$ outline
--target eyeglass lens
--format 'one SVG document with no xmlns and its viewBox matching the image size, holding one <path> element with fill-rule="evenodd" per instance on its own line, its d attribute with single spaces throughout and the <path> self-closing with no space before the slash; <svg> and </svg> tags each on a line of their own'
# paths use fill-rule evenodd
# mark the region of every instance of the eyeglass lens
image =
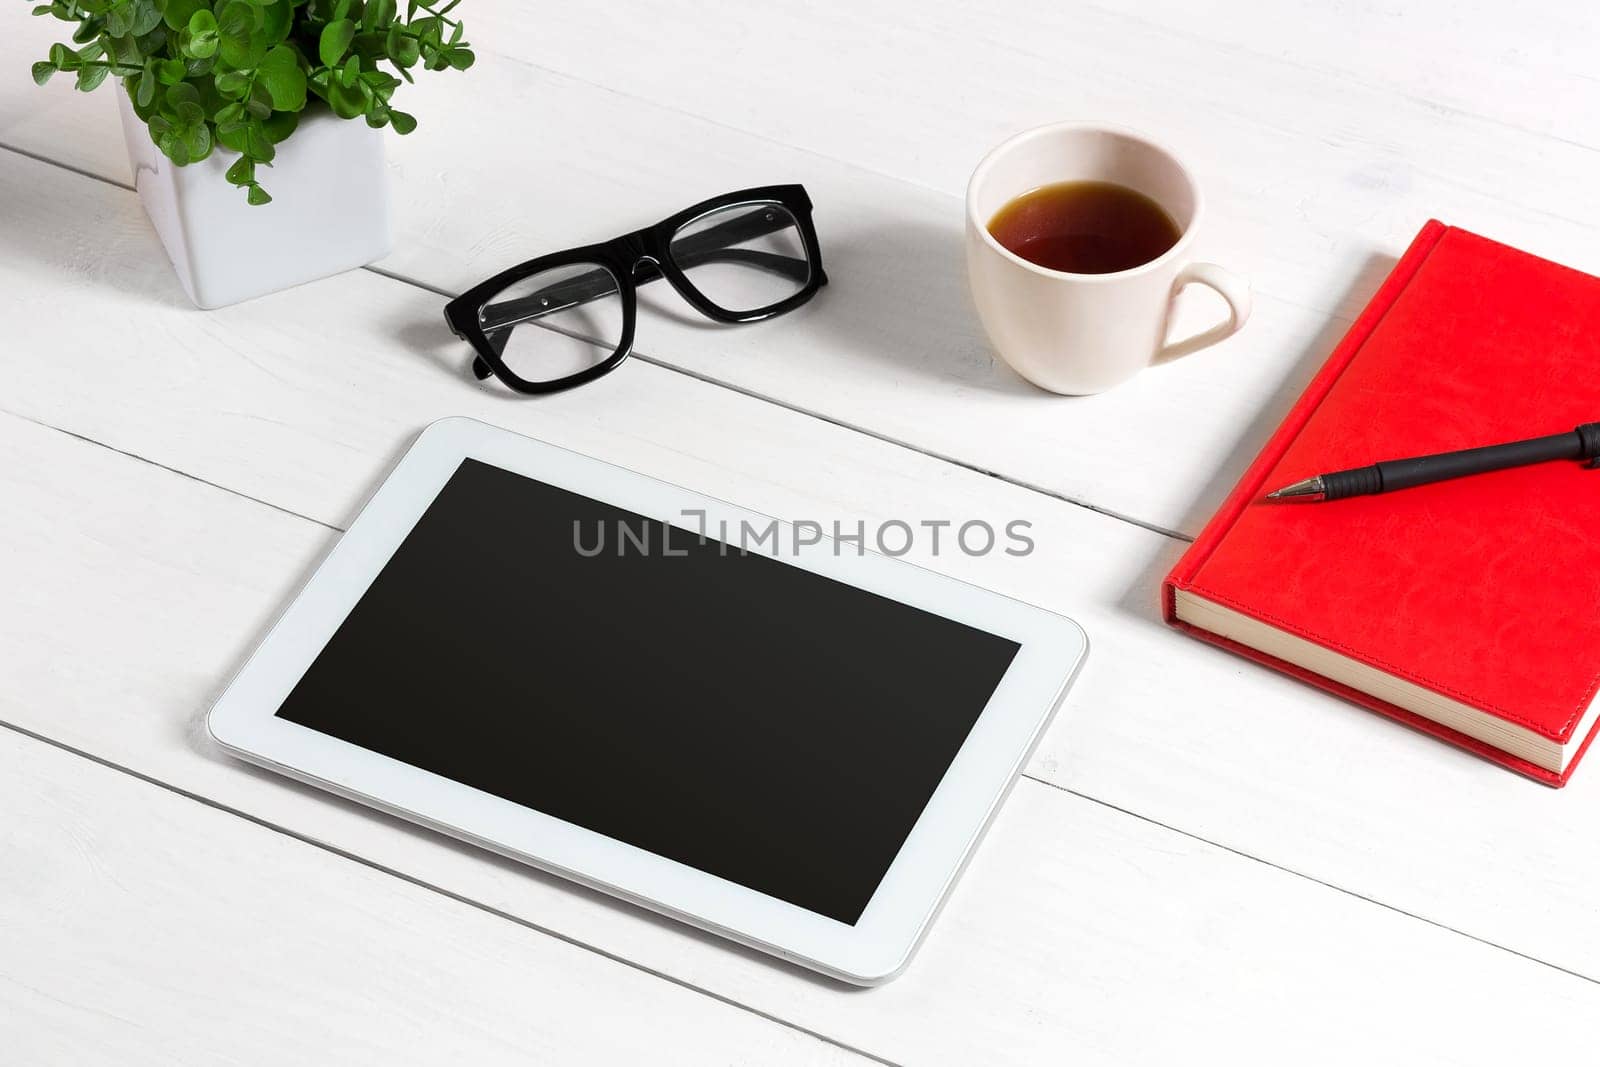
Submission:
<svg viewBox="0 0 1600 1067">
<path fill-rule="evenodd" d="M 728 206 L 714 210 L 682 226 L 670 240 L 670 253 L 679 270 L 706 299 L 726 311 L 743 314 L 769 308 L 799 293 L 810 280 L 811 268 L 799 225 L 788 209 L 772 202 Z"/>
<path fill-rule="evenodd" d="M 620 346 L 623 332 L 623 307 L 618 282 L 609 268 L 598 264 L 579 263 L 550 268 L 515 282 L 487 301 L 478 313 L 485 336 L 498 350 L 507 370 L 528 383 L 551 382 L 577 374 L 605 360 Z"/>
</svg>

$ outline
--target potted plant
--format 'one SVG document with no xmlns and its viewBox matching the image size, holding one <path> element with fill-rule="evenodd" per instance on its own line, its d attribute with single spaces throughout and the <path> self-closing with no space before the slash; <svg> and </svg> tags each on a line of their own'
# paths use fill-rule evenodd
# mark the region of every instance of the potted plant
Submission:
<svg viewBox="0 0 1600 1067">
<path fill-rule="evenodd" d="M 387 125 L 403 136 L 417 127 L 415 117 L 392 106 L 393 95 L 415 70 L 465 70 L 475 58 L 451 12 L 460 0 L 408 0 L 403 16 L 396 0 L 52 0 L 32 10 L 76 25 L 71 44 L 56 44 L 31 72 L 41 86 L 56 73 L 73 75 L 78 89 L 92 91 L 111 77 L 120 81 L 119 105 L 136 188 L 188 295 L 201 308 L 217 307 L 369 263 L 392 248 L 388 189 L 380 130 Z"/>
</svg>

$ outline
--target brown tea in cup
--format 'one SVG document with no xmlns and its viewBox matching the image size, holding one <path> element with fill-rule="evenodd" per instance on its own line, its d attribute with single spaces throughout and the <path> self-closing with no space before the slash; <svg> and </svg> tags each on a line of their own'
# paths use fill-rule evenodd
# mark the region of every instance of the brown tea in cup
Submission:
<svg viewBox="0 0 1600 1067">
<path fill-rule="evenodd" d="M 1082 274 L 1102 274 L 1127 270 L 1147 263 L 1170 250 L 1182 235 L 1178 225 L 1155 200 L 1131 188 L 1109 181 L 1063 181 L 1036 188 L 1017 196 L 999 209 L 987 225 L 990 233 L 1005 249 L 1046 269 Z"/>
</svg>

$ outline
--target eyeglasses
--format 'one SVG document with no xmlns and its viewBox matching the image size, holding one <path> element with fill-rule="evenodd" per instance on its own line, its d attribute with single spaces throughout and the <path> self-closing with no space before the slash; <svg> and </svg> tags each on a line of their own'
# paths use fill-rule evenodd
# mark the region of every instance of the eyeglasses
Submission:
<svg viewBox="0 0 1600 1067">
<path fill-rule="evenodd" d="M 446 306 L 445 317 L 453 332 L 476 348 L 473 372 L 480 381 L 492 375 L 517 392 L 541 395 L 589 382 L 617 367 L 630 353 L 634 339 L 638 286 L 663 278 L 695 309 L 712 320 L 729 324 L 755 322 L 786 313 L 810 300 L 826 281 L 811 215 L 812 203 L 801 184 L 748 189 L 707 200 L 661 222 L 607 242 L 546 255 L 513 267 L 465 292 Z"/>
</svg>

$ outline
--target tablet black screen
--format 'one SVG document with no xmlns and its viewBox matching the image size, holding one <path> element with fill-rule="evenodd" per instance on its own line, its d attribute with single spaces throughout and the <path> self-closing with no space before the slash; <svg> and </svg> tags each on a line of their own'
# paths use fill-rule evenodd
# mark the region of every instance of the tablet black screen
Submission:
<svg viewBox="0 0 1600 1067">
<path fill-rule="evenodd" d="M 812 573 L 474 460 L 464 461 L 280 708 L 279 716 L 849 924 L 856 922 L 1020 646 L 1014 642 Z"/>
</svg>

